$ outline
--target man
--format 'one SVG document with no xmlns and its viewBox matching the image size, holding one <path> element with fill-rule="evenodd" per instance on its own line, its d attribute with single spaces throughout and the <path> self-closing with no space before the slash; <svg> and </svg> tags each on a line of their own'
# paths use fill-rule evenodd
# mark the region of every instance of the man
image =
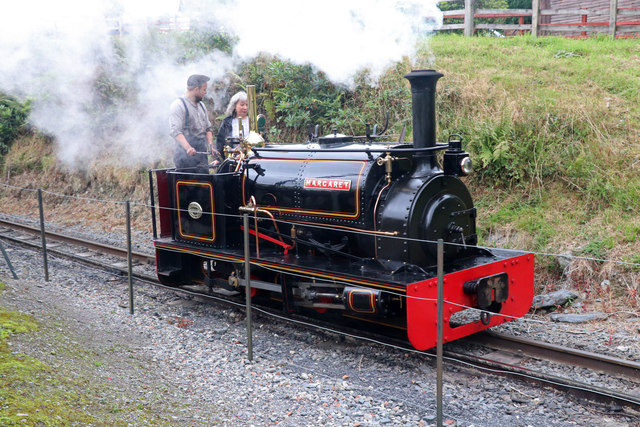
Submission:
<svg viewBox="0 0 640 427">
<path fill-rule="evenodd" d="M 214 155 L 219 155 L 213 147 L 213 136 L 212 125 L 208 117 L 206 108 L 202 101 L 207 92 L 209 77 L 202 75 L 191 75 L 187 81 L 187 90 L 184 96 L 174 100 L 170 107 L 170 134 L 176 141 L 174 152 L 174 162 L 177 169 L 184 169 L 199 173 L 208 173 L 207 146 Z"/>
</svg>

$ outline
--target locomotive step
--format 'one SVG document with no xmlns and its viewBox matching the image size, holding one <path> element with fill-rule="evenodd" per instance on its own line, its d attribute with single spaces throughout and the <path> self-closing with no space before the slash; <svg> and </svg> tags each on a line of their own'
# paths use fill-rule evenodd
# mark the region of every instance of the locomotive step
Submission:
<svg viewBox="0 0 640 427">
<path fill-rule="evenodd" d="M 160 276 L 167 277 L 167 278 L 178 275 L 180 274 L 181 270 L 180 268 L 174 268 L 167 268 L 160 270 L 159 268 L 156 273 Z"/>
</svg>

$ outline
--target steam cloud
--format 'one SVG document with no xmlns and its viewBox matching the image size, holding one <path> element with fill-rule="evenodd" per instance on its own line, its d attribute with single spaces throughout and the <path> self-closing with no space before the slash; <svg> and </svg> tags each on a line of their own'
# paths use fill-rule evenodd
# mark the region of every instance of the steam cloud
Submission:
<svg viewBox="0 0 640 427">
<path fill-rule="evenodd" d="M 367 66 L 375 75 L 391 62 L 413 54 L 418 39 L 441 25 L 443 16 L 436 6 L 436 0 L 326 0 L 322 2 L 227 0 L 106 0 L 102 1 L 70 0 L 21 0 L 1 5 L 3 24 L 0 29 L 0 91 L 25 99 L 34 99 L 31 121 L 34 126 L 55 137 L 58 159 L 70 169 L 84 169 L 93 161 L 102 156 L 117 158 L 121 165 L 147 166 L 161 159 L 170 165 L 170 149 L 173 143 L 168 134 L 168 107 L 172 100 L 184 93 L 188 75 L 196 73 L 220 80 L 240 61 L 264 51 L 300 63 L 312 63 L 334 81 L 349 85 L 355 72 Z M 180 66 L 170 52 L 159 53 L 150 58 L 142 48 L 146 28 L 160 17 L 180 16 L 193 27 L 200 26 L 226 31 L 238 36 L 238 43 L 232 55 L 214 53 L 196 63 Z M 96 72 L 107 73 L 119 65 L 111 39 L 116 22 L 125 23 L 129 33 L 123 41 L 137 93 L 126 105 L 112 105 L 103 114 L 118 131 L 107 135 L 99 135 L 90 111 L 97 106 L 94 84 Z M 212 93 L 217 111 L 224 110 L 223 100 Z"/>
</svg>

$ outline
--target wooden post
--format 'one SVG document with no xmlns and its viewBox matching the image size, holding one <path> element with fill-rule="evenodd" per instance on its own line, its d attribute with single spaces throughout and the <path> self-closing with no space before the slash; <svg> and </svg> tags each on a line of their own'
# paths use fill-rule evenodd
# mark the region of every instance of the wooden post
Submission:
<svg viewBox="0 0 640 427">
<path fill-rule="evenodd" d="M 475 0 L 465 0 L 465 7 L 464 30 L 464 36 L 473 36 L 475 27 L 474 19 L 475 9 Z"/>
<path fill-rule="evenodd" d="M 538 0 L 532 0 L 532 16 L 531 31 L 531 35 L 534 37 L 538 37 L 539 28 L 540 8 L 540 1 Z"/>
<path fill-rule="evenodd" d="M 616 37 L 617 23 L 618 4 L 618 0 L 610 0 L 610 8 L 609 31 L 609 35 L 614 38 Z"/>
</svg>

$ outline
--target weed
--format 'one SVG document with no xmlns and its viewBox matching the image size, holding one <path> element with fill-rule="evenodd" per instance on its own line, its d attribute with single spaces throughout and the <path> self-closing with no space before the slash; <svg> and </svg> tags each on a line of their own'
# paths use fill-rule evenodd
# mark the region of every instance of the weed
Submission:
<svg viewBox="0 0 640 427">
<path fill-rule="evenodd" d="M 630 307 L 636 309 L 640 308 L 640 278 L 635 284 L 626 284 L 627 292 L 625 298 L 625 303 Z"/>
<path fill-rule="evenodd" d="M 580 252 L 581 255 L 592 257 L 598 259 L 604 259 L 606 256 L 606 250 L 609 245 L 605 241 L 601 240 L 592 240 L 583 247 Z"/>
</svg>

